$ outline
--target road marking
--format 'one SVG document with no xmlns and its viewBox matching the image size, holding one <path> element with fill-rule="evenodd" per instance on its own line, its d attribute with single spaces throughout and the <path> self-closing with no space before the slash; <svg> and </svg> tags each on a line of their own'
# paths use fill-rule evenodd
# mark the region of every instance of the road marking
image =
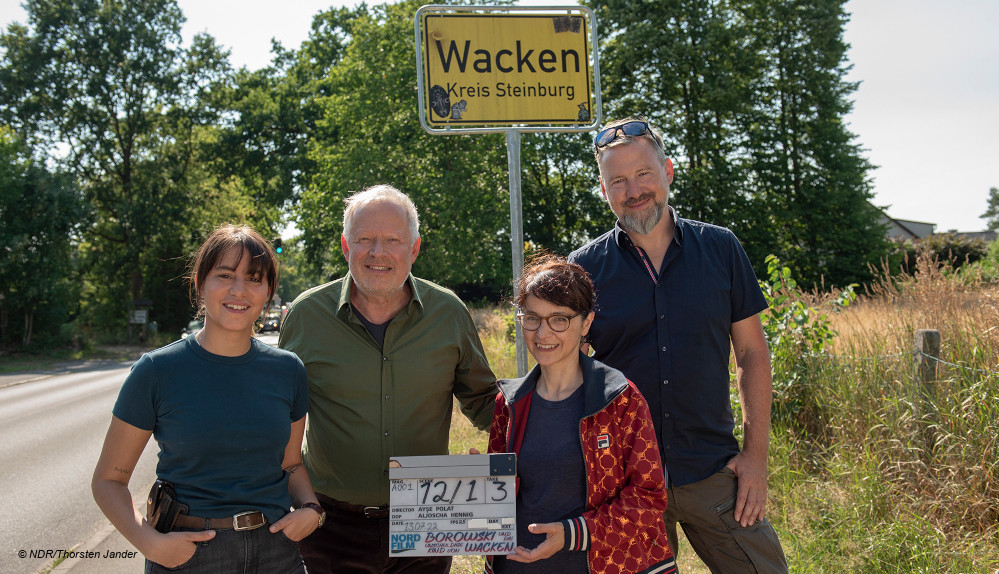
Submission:
<svg viewBox="0 0 999 574">
<path fill-rule="evenodd" d="M 113 524 L 105 520 L 106 524 L 88 539 L 70 549 L 70 551 L 85 552 L 94 550 L 99 546 L 110 536 L 115 533 L 116 529 Z M 66 574 L 70 573 L 73 567 L 83 559 L 79 557 L 74 557 L 64 560 L 53 568 L 52 564 L 47 565 L 38 570 L 35 574 Z M 133 495 L 133 503 L 142 515 L 145 515 L 146 498 L 145 494 L 140 495 L 137 493 Z M 152 481 L 144 489 L 140 490 L 141 493 L 147 493 L 152 486 Z"/>
</svg>

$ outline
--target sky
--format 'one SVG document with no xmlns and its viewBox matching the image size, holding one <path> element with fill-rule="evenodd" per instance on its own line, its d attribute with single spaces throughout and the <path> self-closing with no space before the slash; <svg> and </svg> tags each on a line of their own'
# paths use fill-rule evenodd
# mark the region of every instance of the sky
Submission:
<svg viewBox="0 0 999 574">
<path fill-rule="evenodd" d="M 981 216 L 986 210 L 990 187 L 999 187 L 999 33 L 999 0 L 849 0 L 845 9 L 852 15 L 845 31 L 850 69 L 847 80 L 861 83 L 852 97 L 855 109 L 845 118 L 865 157 L 878 168 L 871 172 L 875 202 L 894 218 L 936 224 L 936 231 L 977 231 L 986 228 Z M 183 30 L 185 44 L 198 32 L 207 32 L 230 51 L 233 66 L 259 69 L 269 63 L 272 37 L 286 48 L 295 49 L 308 35 L 313 15 L 332 6 L 356 4 L 349 0 L 244 0 L 238 3 L 219 0 L 177 0 L 187 20 Z M 0 0 L 0 26 L 27 19 L 17 0 Z M 567 5 L 556 0 L 526 0 L 522 4 Z"/>
</svg>

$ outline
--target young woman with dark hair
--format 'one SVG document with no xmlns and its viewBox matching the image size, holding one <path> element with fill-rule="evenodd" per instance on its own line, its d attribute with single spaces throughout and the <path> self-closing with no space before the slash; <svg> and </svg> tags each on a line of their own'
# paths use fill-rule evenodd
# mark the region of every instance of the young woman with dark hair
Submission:
<svg viewBox="0 0 999 574">
<path fill-rule="evenodd" d="M 272 299 L 277 283 L 277 259 L 269 243 L 249 227 L 227 225 L 214 230 L 193 256 L 188 280 L 205 326 L 196 334 L 141 356 L 122 386 L 92 482 L 93 497 L 109 520 L 146 557 L 146 573 L 174 571 L 220 574 L 254 571 L 287 574 L 306 572 L 296 543 L 316 529 L 325 518 L 302 463 L 301 450 L 309 399 L 304 364 L 293 354 L 262 343 L 254 337 L 253 324 Z M 156 485 L 150 494 L 148 520 L 134 507 L 128 481 L 150 436 L 160 444 Z"/>
</svg>

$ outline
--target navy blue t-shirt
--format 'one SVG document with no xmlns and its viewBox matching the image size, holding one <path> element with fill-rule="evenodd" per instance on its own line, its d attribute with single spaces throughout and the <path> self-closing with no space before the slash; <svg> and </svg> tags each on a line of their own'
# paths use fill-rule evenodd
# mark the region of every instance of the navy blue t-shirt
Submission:
<svg viewBox="0 0 999 574">
<path fill-rule="evenodd" d="M 766 310 L 767 304 L 746 253 L 733 233 L 725 228 L 677 217 L 671 207 L 669 213 L 674 218 L 675 233 L 656 278 L 643 252 L 636 247 L 620 225 L 569 255 L 569 259 L 587 269 L 596 287 L 597 307 L 590 333 L 595 359 L 624 372 L 637 386 L 649 404 L 670 482 L 678 487 L 701 480 L 720 470 L 739 450 L 730 403 L 729 357 L 731 325 Z"/>
<path fill-rule="evenodd" d="M 568 397 L 559 401 L 548 401 L 535 391 L 531 403 L 523 439 L 517 458 L 519 485 L 517 491 L 517 544 L 528 549 L 534 549 L 546 540 L 546 534 L 532 534 L 527 528 L 531 523 L 551 523 L 581 516 L 586 509 L 587 488 L 585 463 L 581 445 L 580 424 L 584 414 L 584 390 L 581 386 Z M 544 560 L 531 563 L 511 561 L 502 556 L 494 557 L 494 570 L 495 574 L 562 573 L 579 573 L 588 571 L 588 557 L 586 552 L 563 550 Z"/>
<path fill-rule="evenodd" d="M 207 352 L 192 336 L 145 354 L 133 366 L 120 391 L 113 413 L 119 419 L 138 428 L 152 432 L 159 445 L 157 476 L 174 484 L 178 500 L 190 506 L 189 515 L 207 518 L 220 518 L 251 510 L 261 510 L 272 524 L 286 514 L 292 504 L 288 488 L 288 474 L 281 466 L 290 436 L 290 424 L 306 415 L 309 404 L 307 378 L 303 363 L 292 353 L 252 340 L 250 350 L 240 357 L 224 357 Z"/>
</svg>

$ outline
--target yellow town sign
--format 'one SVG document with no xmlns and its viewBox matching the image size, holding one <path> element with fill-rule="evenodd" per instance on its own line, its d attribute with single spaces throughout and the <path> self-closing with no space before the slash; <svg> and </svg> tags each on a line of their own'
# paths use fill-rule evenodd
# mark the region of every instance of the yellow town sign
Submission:
<svg viewBox="0 0 999 574">
<path fill-rule="evenodd" d="M 422 42 L 420 80 L 421 118 L 429 129 L 459 129 L 466 126 L 532 125 L 537 126 L 578 126 L 592 123 L 596 104 L 594 97 L 594 67 L 596 56 L 590 35 L 592 13 L 579 7 L 572 7 L 573 13 L 451 13 L 428 11 L 418 14 L 418 38 Z M 438 6 L 442 10 L 455 8 Z"/>
</svg>

